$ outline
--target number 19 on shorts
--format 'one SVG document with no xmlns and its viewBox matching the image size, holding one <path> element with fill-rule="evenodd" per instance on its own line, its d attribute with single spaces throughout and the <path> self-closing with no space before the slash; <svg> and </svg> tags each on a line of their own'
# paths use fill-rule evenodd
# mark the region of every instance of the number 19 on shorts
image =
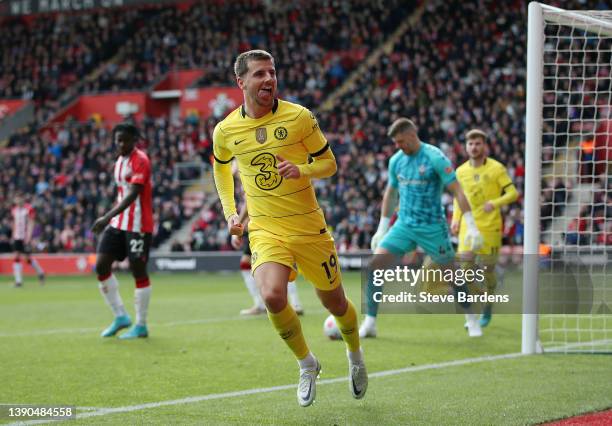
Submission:
<svg viewBox="0 0 612 426">
<path fill-rule="evenodd" d="M 325 272 L 328 280 L 330 281 L 330 284 L 334 282 L 338 272 L 338 264 L 337 257 L 333 254 L 331 254 L 328 260 L 321 263 L 321 265 Z"/>
</svg>

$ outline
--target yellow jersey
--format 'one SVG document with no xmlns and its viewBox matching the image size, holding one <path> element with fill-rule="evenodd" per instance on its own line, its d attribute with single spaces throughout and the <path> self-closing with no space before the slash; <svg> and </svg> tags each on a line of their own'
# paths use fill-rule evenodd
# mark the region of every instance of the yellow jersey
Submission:
<svg viewBox="0 0 612 426">
<path fill-rule="evenodd" d="M 486 158 L 483 164 L 478 167 L 474 167 L 470 164 L 469 160 L 456 169 L 456 176 L 470 204 L 476 224 L 480 231 L 491 232 L 502 232 L 502 219 L 500 207 L 515 201 L 518 197 L 518 193 L 507 172 L 506 168 L 499 162 L 491 158 Z M 455 198 L 453 213 L 453 221 L 459 221 L 462 213 Z M 488 200 L 495 206 L 494 210 L 488 213 L 484 211 L 484 205 Z"/>
<path fill-rule="evenodd" d="M 286 179 L 279 175 L 277 169 L 278 155 L 300 167 L 308 164 L 310 156 L 315 157 L 327 152 L 329 145 L 314 116 L 307 108 L 287 101 L 276 100 L 271 111 L 263 117 L 255 119 L 249 117 L 242 106 L 232 112 L 214 128 L 213 145 L 215 160 L 223 165 L 236 158 L 241 181 L 246 196 L 248 213 L 250 218 L 249 233 L 263 235 L 289 242 L 307 242 L 332 238 L 328 232 L 323 212 L 318 204 L 310 177 L 302 173 L 298 179 Z"/>
</svg>

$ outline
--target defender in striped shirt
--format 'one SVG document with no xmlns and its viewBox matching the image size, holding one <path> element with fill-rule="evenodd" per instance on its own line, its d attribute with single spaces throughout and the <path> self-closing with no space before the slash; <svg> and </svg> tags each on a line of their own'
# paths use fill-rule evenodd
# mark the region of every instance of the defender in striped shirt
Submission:
<svg viewBox="0 0 612 426">
<path fill-rule="evenodd" d="M 91 229 L 97 234 L 104 230 L 100 239 L 97 251 L 96 269 L 101 293 L 115 316 L 113 323 L 101 333 L 101 337 L 112 337 L 119 331 L 132 325 L 131 318 L 127 313 L 118 290 L 118 282 L 111 269 L 113 261 L 121 261 L 128 256 L 131 271 L 135 280 L 135 300 L 136 324 L 127 332 L 120 336 L 123 340 L 149 336 L 146 321 L 151 290 L 147 267 L 153 227 L 151 169 L 149 158 L 145 152 L 135 147 L 140 135 L 137 127 L 128 123 L 116 125 L 111 134 L 120 154 L 115 165 L 113 174 L 117 189 L 117 202 L 111 210 L 96 220 Z"/>
<path fill-rule="evenodd" d="M 13 272 L 15 280 L 14 287 L 21 287 L 23 284 L 22 276 L 23 266 L 21 262 L 21 256 L 23 255 L 26 262 L 34 268 L 38 276 L 40 284 L 44 286 L 45 278 L 44 271 L 36 259 L 31 256 L 31 250 L 30 246 L 35 216 L 35 210 L 29 203 L 25 202 L 23 195 L 17 194 L 14 199 L 14 205 L 11 210 L 12 222 L 13 222 L 12 231 L 13 248 L 15 253 L 13 264 Z"/>
</svg>

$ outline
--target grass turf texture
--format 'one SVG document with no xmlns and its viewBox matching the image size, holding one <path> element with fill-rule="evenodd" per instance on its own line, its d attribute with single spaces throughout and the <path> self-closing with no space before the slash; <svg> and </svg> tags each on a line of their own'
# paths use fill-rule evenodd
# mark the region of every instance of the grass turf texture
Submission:
<svg viewBox="0 0 612 426">
<path fill-rule="evenodd" d="M 100 296 L 94 277 L 50 277 L 46 286 L 40 288 L 34 279 L 26 279 L 25 288 L 12 289 L 10 277 L 0 277 L 0 403 L 67 404 L 83 407 L 117 407 L 297 383 L 297 366 L 291 354 L 273 330 L 266 317 L 242 319 L 236 313 L 251 303 L 239 274 L 176 274 L 152 276 L 153 290 L 150 312 L 150 338 L 133 341 L 99 338 L 99 333 L 113 318 Z M 544 355 L 500 360 L 372 378 L 364 401 L 352 400 L 346 382 L 320 385 L 315 406 L 303 410 L 296 404 L 295 389 L 148 409 L 88 418 L 65 424 L 259 424 L 526 424 L 542 422 L 612 406 L 612 363 L 607 355 Z M 463 329 L 463 317 L 450 315 L 381 315 L 379 322 L 379 338 L 364 343 L 369 372 L 373 372 L 520 351 L 520 315 L 497 315 L 481 339 L 468 339 Z M 298 285 L 306 314 L 301 320 L 308 343 L 323 365 L 322 379 L 347 376 L 347 365 L 343 342 L 328 341 L 322 334 L 322 324 L 326 315 L 309 284 Z M 119 275 L 122 295 L 132 317 L 133 281 L 128 275 Z M 347 290 L 357 306 L 359 301 L 359 274 L 344 273 Z"/>
</svg>

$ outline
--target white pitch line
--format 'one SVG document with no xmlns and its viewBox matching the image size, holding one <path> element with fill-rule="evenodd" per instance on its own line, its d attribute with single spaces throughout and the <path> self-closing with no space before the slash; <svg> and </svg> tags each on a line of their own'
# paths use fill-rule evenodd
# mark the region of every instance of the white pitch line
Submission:
<svg viewBox="0 0 612 426">
<path fill-rule="evenodd" d="M 103 328 L 101 327 L 89 328 L 76 328 L 54 329 L 43 330 L 12 333 L 0 333 L 0 338 L 5 337 L 14 337 L 37 336 L 59 334 L 71 334 L 86 333 L 99 331 Z M 208 318 L 196 320 L 176 321 L 165 323 L 150 323 L 150 326 L 155 327 L 167 327 L 183 325 L 201 324 L 216 323 L 230 321 L 238 321 L 254 319 L 258 317 L 244 317 L 233 316 L 227 317 Z"/>
<path fill-rule="evenodd" d="M 192 325 L 216 323 L 234 321 L 244 321 L 262 318 L 265 316 L 229 316 L 225 317 L 207 318 L 202 319 L 178 321 L 174 321 L 162 323 L 150 323 L 150 327 L 168 327 L 184 325 Z M 92 327 L 88 328 L 75 328 L 53 329 L 32 331 L 28 331 L 12 333 L 4 333 L 0 332 L 0 338 L 7 337 L 20 337 L 59 334 L 71 334 L 86 333 L 100 331 L 102 327 Z M 327 312 L 322 309 L 314 309 L 308 311 L 309 313 L 316 314 Z"/>
<path fill-rule="evenodd" d="M 277 391 L 295 389 L 296 384 L 290 384 L 270 387 L 249 389 L 238 391 L 189 397 L 179 399 L 155 402 L 128 406 L 109 408 L 102 408 L 82 414 L 77 414 L 77 419 L 109 415 L 119 413 L 124 413 L 167 406 L 196 403 L 210 400 L 225 399 L 258 394 L 268 393 Z M 506 359 L 511 359 L 525 356 L 520 353 L 511 353 L 509 354 L 491 355 L 423 365 L 419 366 L 412 366 L 399 369 L 381 371 L 369 374 L 369 378 L 374 378 L 391 376 L 408 373 L 466 365 L 484 362 L 488 362 Z M 339 377 L 317 381 L 319 385 L 324 385 L 337 383 L 346 381 L 348 377 Z M 33 420 L 29 421 L 9 424 L 8 426 L 28 425 L 49 423 L 51 421 L 43 420 Z"/>
<path fill-rule="evenodd" d="M 294 389 L 296 388 L 296 384 L 289 384 L 263 388 L 257 388 L 230 392 L 189 397 L 180 399 L 155 402 L 122 407 L 108 408 L 104 408 L 99 410 L 77 415 L 77 419 L 120 413 L 124 413 L 166 406 L 195 403 L 212 400 L 223 399 Z M 498 355 L 477 357 L 438 363 L 407 367 L 399 369 L 381 371 L 369 374 L 369 378 L 373 378 L 384 377 L 408 373 L 466 365 L 470 364 L 516 358 L 523 356 L 521 353 L 511 353 Z M 318 385 L 327 385 L 347 381 L 347 377 L 338 377 L 318 381 Z"/>
</svg>

